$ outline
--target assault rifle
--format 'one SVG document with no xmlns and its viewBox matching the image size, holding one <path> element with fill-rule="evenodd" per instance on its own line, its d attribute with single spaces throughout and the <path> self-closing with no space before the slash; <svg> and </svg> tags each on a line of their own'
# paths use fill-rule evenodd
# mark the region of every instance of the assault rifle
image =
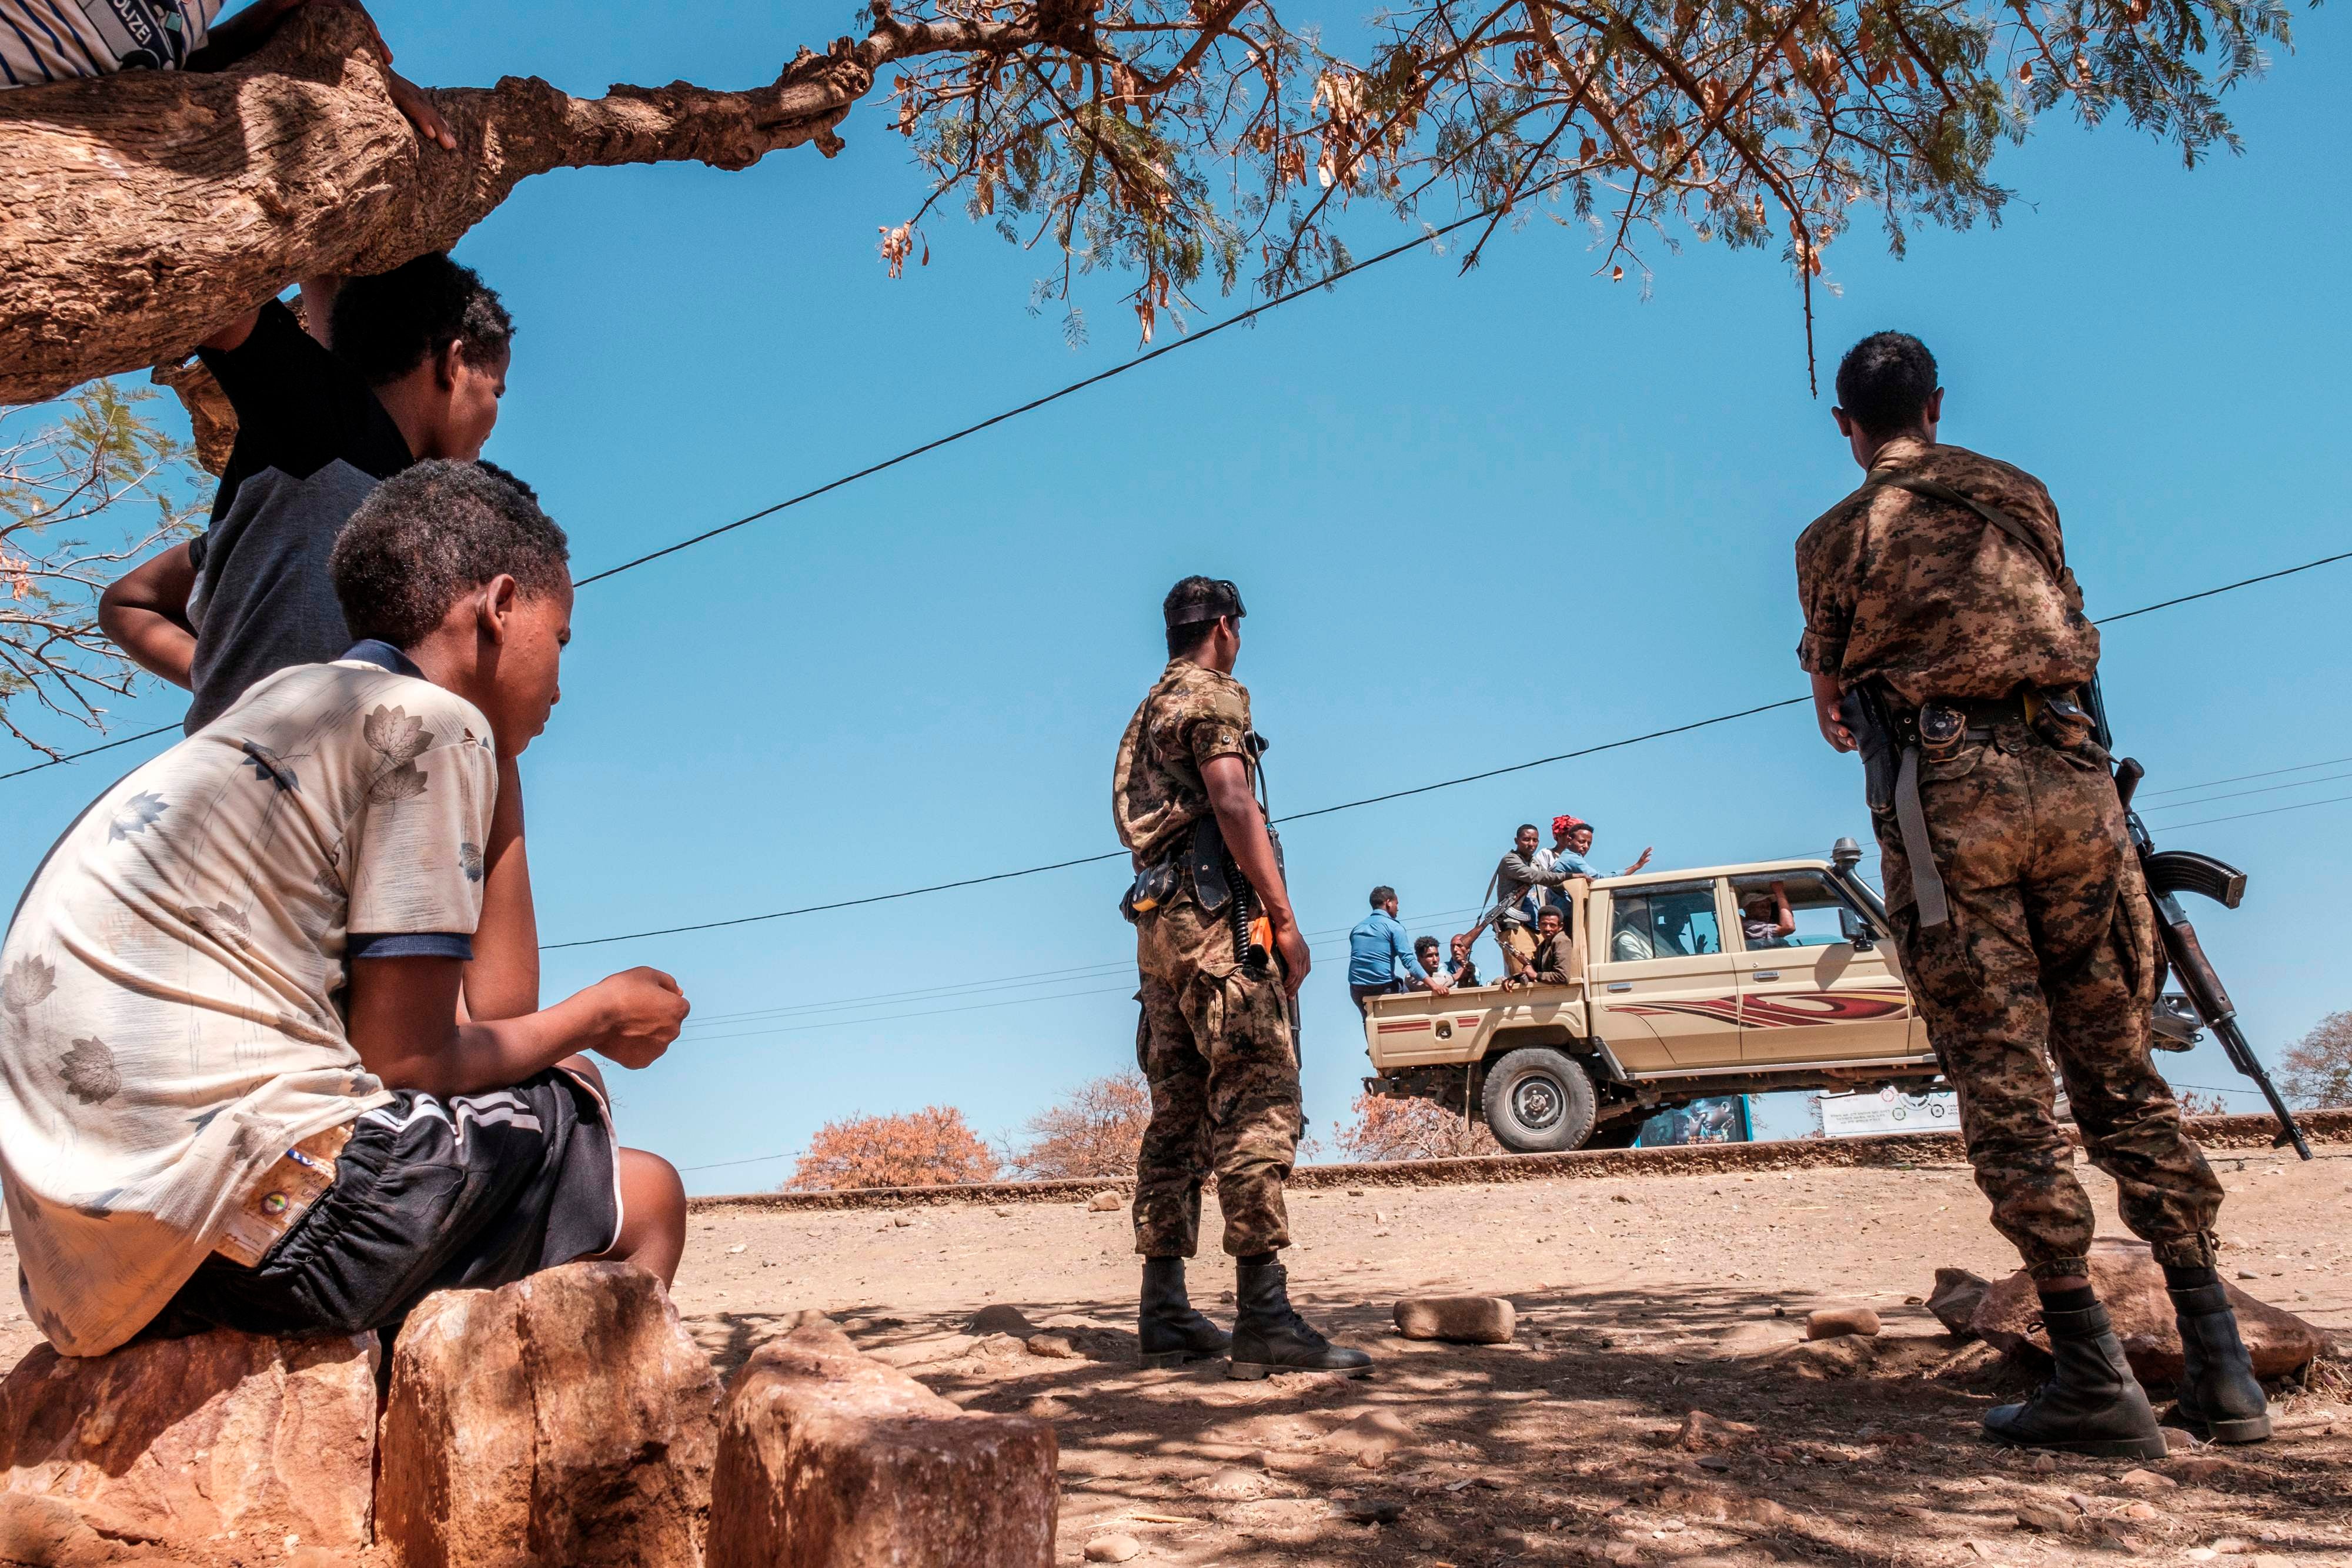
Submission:
<svg viewBox="0 0 2352 1568">
<path fill-rule="evenodd" d="M 2146 768 L 2129 757 L 2116 764 L 2116 785 L 2155 915 L 2163 964 L 2178 976 L 2195 1021 L 2214 1033 L 2235 1071 L 2252 1080 L 2265 1098 L 2280 1126 L 2273 1147 L 2292 1146 L 2304 1161 L 2314 1158 L 2304 1134 L 2236 1021 L 2234 1007 L 2177 895 L 2196 893 L 2233 910 L 2242 903 L 2247 874 L 2215 858 L 2189 851 L 2156 851 L 2148 829 L 2130 805 Z M 2186 1050 L 2196 1037 L 2190 1020 L 2167 1009 L 2161 995 L 2165 975 L 2158 976 L 2157 1043 L 2165 1049 Z M 2087 705 L 2096 740 L 2111 749 L 2111 735 L 2095 679 Z"/>
</svg>

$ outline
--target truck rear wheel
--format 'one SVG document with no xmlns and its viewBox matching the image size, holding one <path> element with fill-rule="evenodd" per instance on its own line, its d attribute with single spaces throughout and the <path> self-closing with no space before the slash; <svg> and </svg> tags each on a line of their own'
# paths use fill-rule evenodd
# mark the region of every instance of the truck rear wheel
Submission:
<svg viewBox="0 0 2352 1568">
<path fill-rule="evenodd" d="M 1508 1051 L 1487 1071 L 1481 1103 L 1486 1125 L 1506 1149 L 1517 1153 L 1566 1151 L 1580 1147 L 1592 1131 L 1597 1111 L 1595 1090 L 1583 1067 L 1559 1051 L 1538 1047 Z"/>
</svg>

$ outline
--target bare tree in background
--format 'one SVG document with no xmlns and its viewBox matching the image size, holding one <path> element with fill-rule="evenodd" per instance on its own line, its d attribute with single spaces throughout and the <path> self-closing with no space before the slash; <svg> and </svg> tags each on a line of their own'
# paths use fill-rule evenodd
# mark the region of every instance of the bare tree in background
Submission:
<svg viewBox="0 0 2352 1568">
<path fill-rule="evenodd" d="M 2284 1095 L 2308 1108 L 2352 1106 L 2352 1011 L 2339 1011 L 2326 1016 L 2294 1045 L 2282 1054 L 2279 1082 Z"/>
<path fill-rule="evenodd" d="M 10 709 L 23 702 L 93 727 L 101 726 L 107 697 L 126 695 L 140 673 L 98 630 L 98 596 L 125 564 L 188 532 L 209 497 L 190 447 L 165 434 L 139 407 L 157 393 L 100 381 L 57 402 L 0 411 L 0 728 L 51 758 L 58 752 L 25 734 Z"/>
<path fill-rule="evenodd" d="M 1024 1124 L 1028 1142 L 1006 1153 L 1005 1166 L 1018 1179 L 1035 1180 L 1132 1176 L 1137 1171 L 1142 1139 L 1151 1113 L 1149 1086 L 1139 1072 L 1131 1071 L 1092 1080 L 1081 1084 Z"/>
<path fill-rule="evenodd" d="M 913 1113 L 885 1116 L 855 1116 L 826 1124 L 817 1131 L 784 1186 L 801 1191 L 957 1185 L 994 1180 L 998 1161 L 954 1107 L 933 1106 Z"/>
<path fill-rule="evenodd" d="M 2189 1117 L 2229 1114 L 2229 1109 L 2225 1098 L 2221 1094 L 2191 1090 L 2177 1091 L 2177 1103 L 2180 1114 Z"/>
<path fill-rule="evenodd" d="M 363 18 L 325 3 L 298 9 L 259 52 L 221 74 L 142 71 L 0 91 L 0 401 L 33 402 L 97 376 L 177 361 L 215 327 L 310 275 L 380 271 L 457 241 L 526 178 L 552 169 L 684 160 L 740 170 L 782 148 L 839 149 L 845 119 L 887 75 L 892 120 L 933 182 L 920 207 L 877 223 L 893 269 L 924 250 L 919 223 L 946 200 L 1053 258 L 1038 293 L 1075 308 L 1073 278 L 1098 267 L 1121 273 L 1144 336 L 1203 278 L 1276 288 L 1325 277 L 1349 260 L 1336 219 L 1354 202 L 1423 221 L 1494 210 L 1462 254 L 1470 265 L 1497 225 L 1541 214 L 1589 229 L 1599 275 L 1620 278 L 1686 239 L 1775 249 L 1809 300 L 1827 246 L 1865 218 L 1899 251 L 1914 225 L 1998 219 L 2010 194 L 1990 174 L 1993 154 L 2052 110 L 2091 123 L 2117 114 L 2195 161 L 2235 141 L 2221 99 L 2289 37 L 2284 0 L 1412 0 L 1374 18 L 1368 55 L 1347 60 L 1259 0 L 872 0 L 862 36 L 800 53 L 770 85 L 732 92 L 679 82 L 578 99 L 534 78 L 428 95 L 457 135 L 456 152 L 421 141 L 402 120 Z"/>
<path fill-rule="evenodd" d="M 1337 1147 L 1348 1159 L 1374 1163 L 1498 1155 L 1505 1152 L 1484 1124 L 1424 1099 L 1381 1096 L 1360 1092 L 1350 1107 L 1350 1120 L 1340 1124 L 1334 1137 Z"/>
</svg>

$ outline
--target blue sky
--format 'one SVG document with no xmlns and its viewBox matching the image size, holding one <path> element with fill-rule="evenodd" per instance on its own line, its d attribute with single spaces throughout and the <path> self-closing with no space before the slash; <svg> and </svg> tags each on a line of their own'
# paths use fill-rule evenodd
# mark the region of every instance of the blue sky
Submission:
<svg viewBox="0 0 2352 1568">
<path fill-rule="evenodd" d="M 1276 811 L 1296 810 L 1555 753 L 1798 693 L 1792 538 L 1858 478 L 1806 376 L 1798 298 L 1772 258 L 1704 246 L 1657 255 L 1654 293 L 1596 277 L 1587 235 L 1538 221 L 1493 245 L 1478 272 L 1413 255 L 1013 424 L 583 592 L 562 707 L 525 761 L 542 932 L 550 942 L 753 914 L 1074 857 L 1114 847 L 1107 792 L 1118 731 L 1160 666 L 1158 598 L 1185 571 L 1235 577 L 1251 605 L 1240 675 L 1254 688 Z M 2048 131 L 1997 167 L 2021 194 L 2001 228 L 1922 235 L 1899 264 L 1864 229 L 1835 245 L 1816 312 L 1824 355 L 1888 325 L 1926 337 L 1949 386 L 1945 435 L 2035 470 L 2056 494 L 2093 614 L 2110 613 L 2347 548 L 2337 434 L 2346 409 L 2345 20 L 2299 10 L 2300 51 L 2233 104 L 2248 152 L 2194 172 L 2128 129 Z M 887 278 L 875 232 L 913 210 L 920 187 L 878 98 L 853 113 L 838 159 L 799 151 L 733 175 L 689 166 L 561 173 L 528 182 L 457 252 L 501 290 L 520 328 L 503 418 L 486 455 L 529 478 L 572 535 L 583 574 L 732 517 L 1133 354 L 1119 284 L 1097 278 L 1086 348 L 1024 307 L 1044 262 L 950 214 L 929 223 L 930 265 Z M 625 1136 L 670 1156 L 705 1193 L 774 1185 L 806 1136 L 828 1117 L 950 1103 L 994 1137 L 1079 1082 L 1132 1061 L 1131 944 L 1108 863 L 872 908 L 549 954 L 549 997 L 635 962 L 677 973 L 698 1017 L 661 1065 L 617 1082 Z M 1414 930 L 1456 930 L 1516 823 L 1570 810 L 1600 824 L 1604 862 L 1654 844 L 1664 866 L 1812 852 L 1867 828 L 1857 772 L 1796 708 L 1613 754 L 1297 824 L 1286 842 L 1304 925 L 1343 933 L 1376 881 L 1397 885 Z M 2348 563 L 2114 627 L 2105 684 L 2124 741 L 2160 789 L 2352 755 L 2345 737 Z M 588 27 L 549 7 L 383 3 L 376 12 L 412 78 L 451 86 L 531 73 L 583 93 L 616 79 L 748 86 L 847 22 L 836 8 L 730 3 L 605 8 Z M 2338 780 L 2160 814 L 2159 841 L 2220 853 L 2252 873 L 2246 906 L 2202 927 L 2259 1047 L 2269 1056 L 2352 997 L 2339 978 L 2349 806 L 2331 805 L 2166 833 L 2166 825 L 2352 793 Z M 1307 988 L 1304 1047 L 1309 1116 L 1327 1135 L 1365 1068 L 1338 959 L 1324 955 Z M 0 883 L 20 885 L 54 832 L 133 752 L 10 781 Z M 2188 1083 L 2235 1083 L 2211 1047 L 2167 1063 Z M 165 723 L 180 705 L 159 692 L 121 709 L 123 730 Z M 1370 211 L 1354 229 L 1360 254 L 1402 235 Z M 2349 764 L 2224 787 L 2242 790 L 2352 771 Z"/>
</svg>

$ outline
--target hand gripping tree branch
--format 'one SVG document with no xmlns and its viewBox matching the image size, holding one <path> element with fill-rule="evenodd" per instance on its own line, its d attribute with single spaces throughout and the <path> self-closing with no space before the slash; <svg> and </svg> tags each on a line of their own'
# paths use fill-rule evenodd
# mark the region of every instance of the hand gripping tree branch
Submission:
<svg viewBox="0 0 2352 1568">
<path fill-rule="evenodd" d="M 1899 252 L 1914 226 L 1999 218 L 2010 195 L 1989 173 L 1993 153 L 2061 106 L 2089 123 L 2117 114 L 2196 160 L 2236 142 L 2221 99 L 2289 37 L 2284 0 L 1413 0 L 1374 22 L 1376 44 L 1360 62 L 1333 54 L 1257 0 L 874 0 L 867 34 L 799 53 L 768 86 L 725 91 L 681 82 L 575 99 L 535 78 L 404 94 L 362 13 L 320 3 L 292 10 L 257 51 L 219 74 L 144 71 L 0 92 L 0 402 L 43 399 L 92 377 L 175 361 L 217 326 L 307 277 L 381 270 L 456 242 L 524 179 L 551 169 L 685 160 L 736 170 L 793 146 L 837 152 L 843 121 L 892 66 L 893 120 L 929 178 L 929 196 L 884 227 L 886 260 L 903 261 L 930 210 L 951 197 L 1016 242 L 1056 256 L 1040 294 L 1070 301 L 1076 276 L 1105 267 L 1123 273 L 1143 336 L 1203 277 L 1274 288 L 1311 281 L 1347 263 L 1340 213 L 1368 200 L 1400 216 L 1489 213 L 1462 261 L 1472 265 L 1496 227 L 1540 214 L 1591 235 L 1595 273 L 1617 279 L 1687 238 L 1777 249 L 1807 303 L 1826 247 L 1866 213 Z M 456 146 L 412 131 L 403 111 L 437 114 Z"/>
</svg>

